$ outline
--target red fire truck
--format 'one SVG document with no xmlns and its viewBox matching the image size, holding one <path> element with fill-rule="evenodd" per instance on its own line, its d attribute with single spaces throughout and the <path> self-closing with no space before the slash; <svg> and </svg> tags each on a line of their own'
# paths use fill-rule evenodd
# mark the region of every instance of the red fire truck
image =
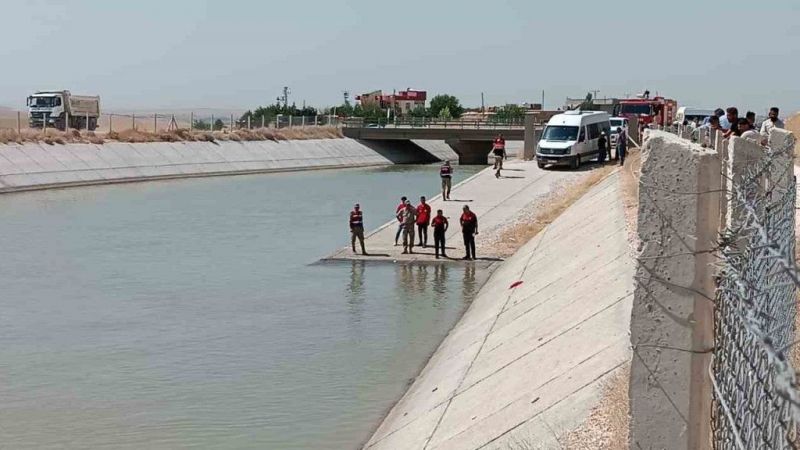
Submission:
<svg viewBox="0 0 800 450">
<path fill-rule="evenodd" d="M 615 107 L 614 112 L 615 116 L 629 118 L 637 117 L 641 129 L 652 124 L 661 126 L 672 125 L 677 111 L 677 101 L 658 96 L 651 98 L 645 97 L 641 98 L 621 99 Z"/>
</svg>

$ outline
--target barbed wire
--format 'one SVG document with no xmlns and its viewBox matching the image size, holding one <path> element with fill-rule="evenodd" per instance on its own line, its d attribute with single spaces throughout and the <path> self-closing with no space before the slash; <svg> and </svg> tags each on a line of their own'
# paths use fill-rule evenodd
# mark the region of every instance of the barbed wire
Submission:
<svg viewBox="0 0 800 450">
<path fill-rule="evenodd" d="M 728 210 L 728 220 L 719 238 L 716 266 L 718 270 L 716 297 L 714 301 L 714 348 L 712 362 L 709 368 L 713 390 L 712 426 L 714 447 L 718 449 L 797 449 L 797 425 L 800 421 L 800 395 L 795 374 L 788 353 L 795 344 L 795 320 L 797 312 L 796 290 L 800 283 L 795 258 L 796 181 L 793 174 L 793 139 L 789 139 L 779 149 L 763 148 L 763 154 L 739 177 L 722 175 L 727 187 L 724 191 Z M 660 186 L 646 186 L 645 189 L 661 190 Z M 686 137 L 686 133 L 679 130 L 677 134 Z M 711 140 L 701 134 L 701 140 Z"/>
</svg>

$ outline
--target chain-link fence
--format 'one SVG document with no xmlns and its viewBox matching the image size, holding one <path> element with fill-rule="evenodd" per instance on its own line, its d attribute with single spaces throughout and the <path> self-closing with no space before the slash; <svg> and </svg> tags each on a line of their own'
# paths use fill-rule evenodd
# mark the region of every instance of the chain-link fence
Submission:
<svg viewBox="0 0 800 450">
<path fill-rule="evenodd" d="M 798 449 L 797 425 L 800 421 L 800 396 L 791 359 L 797 311 L 797 288 L 800 284 L 795 262 L 795 223 L 797 187 L 793 163 L 795 138 L 786 132 L 780 139 L 770 139 L 772 146 L 759 147 L 758 143 L 740 140 L 737 147 L 728 145 L 719 134 L 677 128 L 667 130 L 708 147 L 715 147 L 722 157 L 725 195 L 723 224 L 718 247 L 719 267 L 714 305 L 714 338 L 713 361 L 709 371 L 713 392 L 712 419 L 714 449 Z"/>
</svg>

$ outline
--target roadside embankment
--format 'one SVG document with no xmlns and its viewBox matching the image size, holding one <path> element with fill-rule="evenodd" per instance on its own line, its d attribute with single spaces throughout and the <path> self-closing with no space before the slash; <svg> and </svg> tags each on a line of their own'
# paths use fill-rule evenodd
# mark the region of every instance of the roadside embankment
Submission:
<svg viewBox="0 0 800 450">
<path fill-rule="evenodd" d="M 407 150 L 392 147 L 382 148 L 379 152 L 353 139 L 330 139 L 271 141 L 167 142 L 137 143 L 109 142 L 102 144 L 77 144 L 50 145 L 42 143 L 0 144 L 0 193 L 60 187 L 178 178 L 332 168 L 376 166 L 413 161 Z M 422 152 L 421 158 L 430 158 L 429 154 Z"/>
<path fill-rule="evenodd" d="M 621 199 L 618 171 L 593 187 L 496 270 L 457 325 L 448 335 L 404 396 L 390 412 L 364 448 L 373 449 L 559 448 L 565 445 L 569 433 L 583 422 L 602 396 L 604 384 L 630 360 L 628 333 L 633 289 L 634 268 L 627 239 L 625 211 Z"/>
</svg>

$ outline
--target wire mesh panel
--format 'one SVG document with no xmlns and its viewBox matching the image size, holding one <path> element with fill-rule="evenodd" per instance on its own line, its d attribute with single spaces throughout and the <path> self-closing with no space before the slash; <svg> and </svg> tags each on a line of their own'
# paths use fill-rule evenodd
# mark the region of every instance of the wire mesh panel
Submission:
<svg viewBox="0 0 800 450">
<path fill-rule="evenodd" d="M 795 449 L 798 398 L 794 372 L 787 358 L 795 333 L 797 273 L 795 267 L 795 222 L 796 184 L 794 179 L 792 159 L 794 140 L 790 139 L 780 148 L 763 148 L 744 173 L 731 175 L 727 224 L 720 238 L 720 253 L 721 263 L 715 307 L 715 348 L 711 376 L 714 389 L 714 402 L 712 422 L 714 447 L 718 449 Z"/>
</svg>

